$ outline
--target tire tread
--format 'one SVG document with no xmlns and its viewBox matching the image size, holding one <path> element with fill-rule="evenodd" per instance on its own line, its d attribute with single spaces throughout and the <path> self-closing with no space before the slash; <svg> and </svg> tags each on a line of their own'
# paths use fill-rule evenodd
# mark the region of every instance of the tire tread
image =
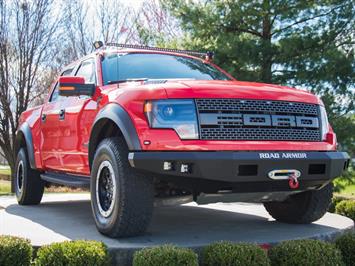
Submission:
<svg viewBox="0 0 355 266">
<path fill-rule="evenodd" d="M 44 190 L 44 182 L 41 178 L 39 172 L 31 168 L 29 163 L 27 151 L 25 148 L 21 148 L 18 153 L 18 157 L 16 163 L 16 172 L 17 170 L 17 166 L 21 158 L 24 163 L 24 171 L 26 172 L 25 177 L 26 181 L 24 181 L 22 190 L 22 194 L 18 198 L 18 203 L 21 205 L 36 205 L 40 203 L 43 196 Z M 17 189 L 17 184 L 16 187 Z"/>
<path fill-rule="evenodd" d="M 326 213 L 331 202 L 332 197 L 333 193 L 333 187 L 332 183 L 330 183 L 318 190 L 307 191 L 296 195 L 290 196 L 289 202 L 272 202 L 264 203 L 264 207 L 272 217 L 278 221 L 288 223 L 304 224 L 308 224 L 313 222 L 321 218 Z"/>
<path fill-rule="evenodd" d="M 119 202 L 118 202 L 120 210 L 118 213 L 117 221 L 109 232 L 102 232 L 112 237 L 136 236 L 144 233 L 149 225 L 152 216 L 154 199 L 153 195 L 153 184 L 151 178 L 144 176 L 129 165 L 128 158 L 128 149 L 125 141 L 121 138 L 105 138 L 99 145 L 95 157 L 102 146 L 110 147 L 110 148 L 113 153 L 118 166 L 118 175 L 120 179 L 120 185 Z"/>
</svg>

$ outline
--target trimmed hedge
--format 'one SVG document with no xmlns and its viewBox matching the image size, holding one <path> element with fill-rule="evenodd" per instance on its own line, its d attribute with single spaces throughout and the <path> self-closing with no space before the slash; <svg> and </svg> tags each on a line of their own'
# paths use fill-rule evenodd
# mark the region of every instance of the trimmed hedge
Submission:
<svg viewBox="0 0 355 266">
<path fill-rule="evenodd" d="M 189 249 L 185 248 L 180 248 L 175 246 L 169 245 L 159 246 L 150 248 L 146 248 L 141 250 L 134 253 L 133 262 L 133 266 L 158 266 L 156 265 L 163 266 L 198 266 L 198 257 L 196 253 Z"/>
<path fill-rule="evenodd" d="M 350 218 L 355 221 L 355 200 L 344 200 L 342 201 L 336 205 L 336 213 L 342 215 L 343 215 Z"/>
<path fill-rule="evenodd" d="M 29 240 L 17 237 L 9 236 L 0 236 L 0 265 L 5 266 L 27 266 L 31 265 L 32 251 L 32 246 Z"/>
<path fill-rule="evenodd" d="M 337 204 L 344 200 L 344 198 L 342 197 L 337 196 L 333 196 L 331 203 L 328 208 L 328 212 L 335 213 L 335 209 Z"/>
<path fill-rule="evenodd" d="M 272 265 L 283 266 L 310 265 L 319 265 L 330 266 L 343 265 L 342 257 L 340 251 L 332 244 L 317 240 L 312 240 L 296 240 L 286 241 L 279 244 L 269 250 L 269 257 Z"/>
<path fill-rule="evenodd" d="M 348 233 L 341 236 L 336 239 L 335 244 L 337 248 L 341 251 L 344 263 L 349 266 L 355 264 L 355 234 L 353 231 L 352 233 Z"/>
<path fill-rule="evenodd" d="M 222 266 L 228 266 L 261 265 L 259 266 L 266 265 L 264 266 L 270 265 L 270 262 L 265 251 L 260 247 L 254 244 L 235 243 L 224 241 L 220 242 L 214 243 L 204 248 L 203 253 L 203 265 L 209 266 L 213 266 L 217 265 Z"/>
<path fill-rule="evenodd" d="M 81 266 L 103 266 L 110 265 L 110 258 L 108 254 L 107 248 L 102 242 L 92 241 L 79 240 L 77 241 L 67 241 L 59 243 L 55 243 L 50 245 L 44 246 L 39 249 L 37 253 L 37 257 L 35 260 L 35 265 L 42 266 L 72 266 L 76 265 Z"/>
</svg>

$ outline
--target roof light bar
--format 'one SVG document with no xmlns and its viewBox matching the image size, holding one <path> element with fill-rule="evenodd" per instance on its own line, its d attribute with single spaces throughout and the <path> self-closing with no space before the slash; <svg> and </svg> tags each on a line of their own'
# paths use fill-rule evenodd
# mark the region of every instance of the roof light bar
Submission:
<svg viewBox="0 0 355 266">
<path fill-rule="evenodd" d="M 213 52 L 200 52 L 188 50 L 173 49 L 167 48 L 152 47 L 148 46 L 140 45 L 124 44 L 114 43 L 107 43 L 106 46 L 110 46 L 122 48 L 140 49 L 144 50 L 161 51 L 168 52 L 181 53 L 205 58 L 211 60 L 213 56 Z"/>
</svg>

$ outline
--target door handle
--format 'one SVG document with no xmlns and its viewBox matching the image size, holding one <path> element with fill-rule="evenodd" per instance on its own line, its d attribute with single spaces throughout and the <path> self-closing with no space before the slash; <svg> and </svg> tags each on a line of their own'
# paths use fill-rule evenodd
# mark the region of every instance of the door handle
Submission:
<svg viewBox="0 0 355 266">
<path fill-rule="evenodd" d="M 43 112 L 41 118 L 42 122 L 45 122 L 47 115 L 44 113 Z"/>
<path fill-rule="evenodd" d="M 59 112 L 59 120 L 64 120 L 65 116 L 65 110 L 63 109 L 62 108 Z"/>
</svg>

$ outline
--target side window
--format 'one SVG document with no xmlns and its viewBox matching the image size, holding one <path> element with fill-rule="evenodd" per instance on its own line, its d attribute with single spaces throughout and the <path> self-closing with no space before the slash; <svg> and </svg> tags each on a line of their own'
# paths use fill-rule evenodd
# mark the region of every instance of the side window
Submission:
<svg viewBox="0 0 355 266">
<path fill-rule="evenodd" d="M 59 83 L 57 82 L 50 98 L 49 102 L 54 102 L 60 99 L 62 97 L 59 94 Z M 65 70 L 64 70 L 60 76 L 70 76 L 73 70 L 73 68 Z"/>
<path fill-rule="evenodd" d="M 57 101 L 57 100 L 59 96 L 59 92 L 58 87 L 59 87 L 58 82 L 57 82 L 54 89 L 50 99 L 49 102 L 53 102 Z"/>
<path fill-rule="evenodd" d="M 75 76 L 80 76 L 85 78 L 85 83 L 96 83 L 95 67 L 94 60 L 92 59 L 88 59 L 90 60 L 83 61 L 76 73 Z"/>
<path fill-rule="evenodd" d="M 65 70 L 64 70 L 62 74 L 60 75 L 63 76 L 71 76 L 73 69 L 73 68 Z"/>
</svg>

